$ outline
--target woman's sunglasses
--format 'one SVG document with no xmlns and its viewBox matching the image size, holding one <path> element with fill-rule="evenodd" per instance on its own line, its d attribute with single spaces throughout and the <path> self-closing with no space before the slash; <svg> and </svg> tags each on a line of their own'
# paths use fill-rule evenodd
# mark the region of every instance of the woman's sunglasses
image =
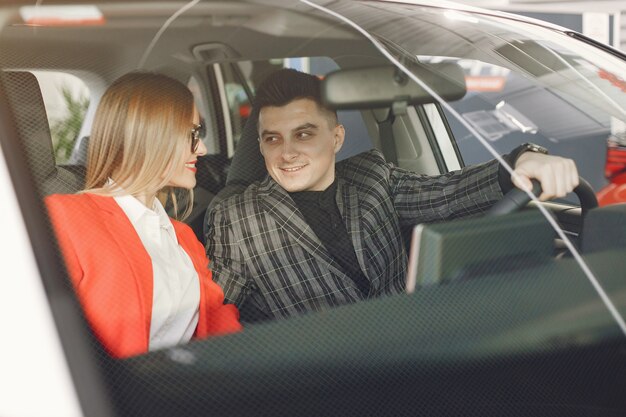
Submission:
<svg viewBox="0 0 626 417">
<path fill-rule="evenodd" d="M 199 146 L 199 143 L 201 139 L 201 135 L 203 128 L 202 124 L 196 124 L 191 130 L 191 149 L 192 153 L 196 152 Z"/>
</svg>

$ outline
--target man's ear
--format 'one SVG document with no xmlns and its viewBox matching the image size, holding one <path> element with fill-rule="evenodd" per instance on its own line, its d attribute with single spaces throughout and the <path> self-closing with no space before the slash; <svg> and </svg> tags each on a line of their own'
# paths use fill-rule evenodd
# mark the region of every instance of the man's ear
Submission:
<svg viewBox="0 0 626 417">
<path fill-rule="evenodd" d="M 334 147 L 334 153 L 336 154 L 342 147 L 344 142 L 345 134 L 345 129 L 343 125 L 339 124 L 334 128 L 334 138 L 335 142 Z"/>
<path fill-rule="evenodd" d="M 259 146 L 259 150 L 262 156 L 264 157 L 262 145 L 261 147 L 261 141 L 260 137 L 257 137 L 257 141 Z"/>
</svg>

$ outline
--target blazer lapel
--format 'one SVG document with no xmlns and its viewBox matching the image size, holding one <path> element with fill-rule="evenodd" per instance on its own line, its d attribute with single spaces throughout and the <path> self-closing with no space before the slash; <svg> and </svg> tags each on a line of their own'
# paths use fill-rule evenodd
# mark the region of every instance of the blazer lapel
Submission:
<svg viewBox="0 0 626 417">
<path fill-rule="evenodd" d="M 142 316 L 148 319 L 145 324 L 145 337 L 146 343 L 149 343 L 150 326 L 152 311 L 153 295 L 153 278 L 152 261 L 134 227 L 119 205 L 115 202 L 114 198 L 110 197 L 87 194 L 98 207 L 101 211 L 102 219 L 109 231 L 111 236 L 120 249 L 122 253 L 126 254 L 125 259 L 128 263 L 132 272 L 132 277 L 118 277 L 118 279 L 133 279 L 137 289 Z"/>
<path fill-rule="evenodd" d="M 346 275 L 340 269 L 333 259 L 328 253 L 325 247 L 309 225 L 306 222 L 302 214 L 298 209 L 293 200 L 286 191 L 268 176 L 259 186 L 258 192 L 260 203 L 263 208 L 277 223 L 278 227 L 284 230 L 308 252 L 320 262 L 327 265 L 336 275 Z"/>
<path fill-rule="evenodd" d="M 358 199 L 358 193 L 356 187 L 348 183 L 338 176 L 336 201 L 340 212 L 345 222 L 346 229 L 354 247 L 355 253 L 361 269 L 372 285 L 372 289 L 377 288 L 379 278 L 376 276 L 371 276 L 366 264 L 365 251 L 363 247 L 363 239 L 359 204 Z"/>
</svg>

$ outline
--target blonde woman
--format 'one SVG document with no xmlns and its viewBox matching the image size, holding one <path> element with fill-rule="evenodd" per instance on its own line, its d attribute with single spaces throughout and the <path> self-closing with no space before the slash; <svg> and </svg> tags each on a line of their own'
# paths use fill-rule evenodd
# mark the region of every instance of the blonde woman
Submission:
<svg viewBox="0 0 626 417">
<path fill-rule="evenodd" d="M 213 282 L 204 249 L 188 226 L 167 216 L 161 201 L 173 196 L 173 188 L 192 190 L 196 183 L 196 157 L 206 154 L 206 148 L 199 136 L 199 117 L 190 91 L 182 84 L 166 76 L 149 73 L 130 73 L 116 80 L 104 94 L 97 110 L 90 140 L 85 191 L 74 195 L 54 195 L 46 198 L 46 204 L 71 278 L 91 328 L 110 354 L 116 357 L 125 357 L 186 342 L 193 338 L 201 338 L 240 330 L 239 313 L 234 305 L 223 305 L 223 290 Z"/>
</svg>

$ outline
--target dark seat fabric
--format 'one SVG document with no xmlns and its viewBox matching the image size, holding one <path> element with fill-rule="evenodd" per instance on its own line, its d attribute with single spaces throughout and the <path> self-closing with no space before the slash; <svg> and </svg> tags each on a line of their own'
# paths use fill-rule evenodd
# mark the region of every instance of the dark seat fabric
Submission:
<svg viewBox="0 0 626 417">
<path fill-rule="evenodd" d="M 212 210 L 215 205 L 229 197 L 243 192 L 253 181 L 262 180 L 267 174 L 263 157 L 260 152 L 257 139 L 258 135 L 257 128 L 258 112 L 254 111 L 244 125 L 241 137 L 234 156 L 230 162 L 228 169 L 225 185 L 216 194 L 207 206 L 205 213 L 203 224 L 203 230 L 201 242 L 205 243 L 205 236 L 208 230 L 207 219 L 208 213 Z"/>
<path fill-rule="evenodd" d="M 2 84 L 13 112 L 17 129 L 27 162 L 39 191 L 43 196 L 55 193 L 73 193 L 82 189 L 84 182 L 84 169 L 67 169 L 56 165 L 52 140 L 46 112 L 38 81 L 32 73 L 19 71 L 7 71 L 1 73 Z"/>
<path fill-rule="evenodd" d="M 581 237 L 581 249 L 583 253 L 589 253 L 621 248 L 626 248 L 626 204 L 616 204 L 590 210 L 585 217 Z"/>
<path fill-rule="evenodd" d="M 246 122 L 244 126 L 240 140 L 234 156 L 229 167 L 226 183 L 226 185 L 240 185 L 247 186 L 256 181 L 261 180 L 268 174 L 265 165 L 264 160 L 259 148 L 258 139 L 259 135 L 257 129 L 258 113 L 255 109 Z M 223 199 L 233 194 L 229 192 L 219 193 L 216 198 Z"/>
</svg>

